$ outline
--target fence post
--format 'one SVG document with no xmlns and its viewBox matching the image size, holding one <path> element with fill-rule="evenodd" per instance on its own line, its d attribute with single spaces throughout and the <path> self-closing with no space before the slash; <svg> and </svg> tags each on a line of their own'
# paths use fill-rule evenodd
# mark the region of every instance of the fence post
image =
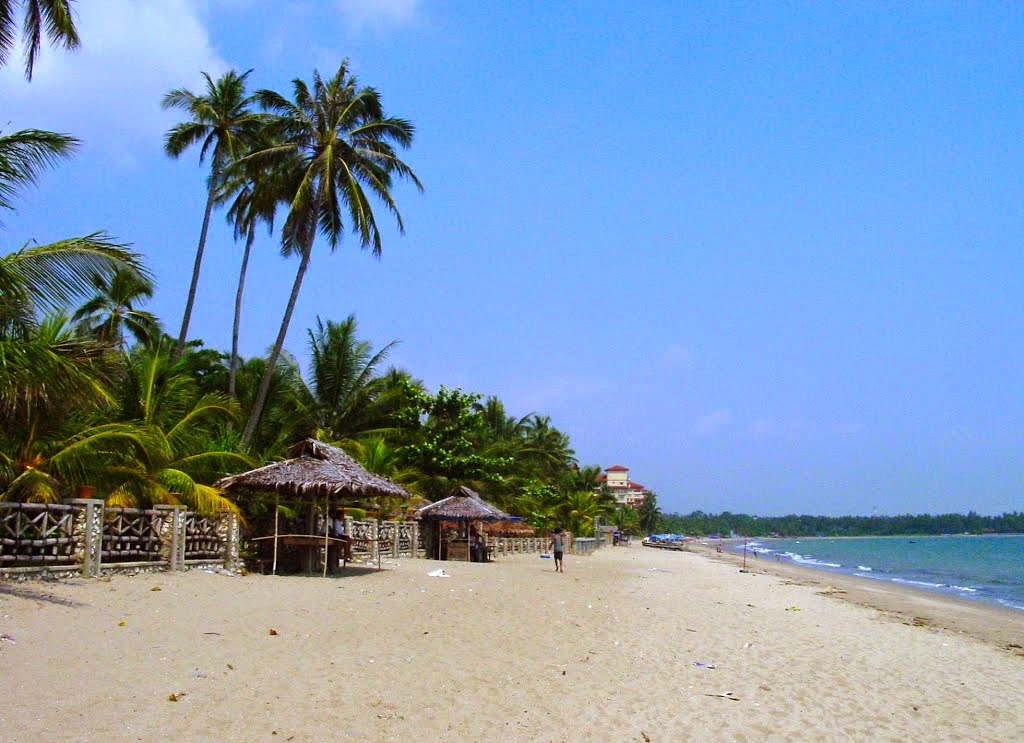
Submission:
<svg viewBox="0 0 1024 743">
<path fill-rule="evenodd" d="M 418 524 L 415 520 L 410 523 L 410 549 L 411 553 L 410 557 L 415 559 L 419 557 L 418 550 L 419 541 Z"/>
<path fill-rule="evenodd" d="M 81 574 L 85 577 L 98 577 L 101 572 L 103 525 L 104 516 L 103 511 L 104 501 L 99 499 L 85 498 L 76 498 L 65 501 L 69 504 L 83 506 L 83 518 L 81 522 L 82 556 Z M 80 520 L 76 519 L 76 529 Z"/>
<path fill-rule="evenodd" d="M 373 561 L 377 561 L 380 555 L 379 530 L 379 522 L 375 519 L 370 521 L 371 551 L 371 558 Z"/>
<path fill-rule="evenodd" d="M 237 514 L 231 511 L 224 511 L 221 516 L 219 530 L 222 534 L 224 558 L 224 567 L 228 570 L 236 570 L 239 566 L 239 524 Z"/>
<path fill-rule="evenodd" d="M 176 556 L 175 560 L 176 570 L 185 570 L 187 528 L 187 519 L 188 513 L 185 506 L 175 506 L 174 517 L 174 543 Z"/>
<path fill-rule="evenodd" d="M 160 558 L 167 563 L 169 571 L 175 571 L 177 557 L 175 536 L 176 532 L 174 521 L 175 507 L 170 505 L 155 505 L 153 509 L 161 513 L 160 530 Z"/>
</svg>

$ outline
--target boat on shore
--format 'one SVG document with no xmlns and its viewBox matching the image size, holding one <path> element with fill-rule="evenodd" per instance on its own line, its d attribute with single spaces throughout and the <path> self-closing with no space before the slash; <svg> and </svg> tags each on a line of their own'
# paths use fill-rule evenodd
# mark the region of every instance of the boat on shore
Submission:
<svg viewBox="0 0 1024 743">
<path fill-rule="evenodd" d="M 661 549 L 676 550 L 684 550 L 688 548 L 689 543 L 693 542 L 695 538 L 679 534 L 658 534 L 654 535 L 650 535 L 642 541 L 643 546 Z"/>
</svg>

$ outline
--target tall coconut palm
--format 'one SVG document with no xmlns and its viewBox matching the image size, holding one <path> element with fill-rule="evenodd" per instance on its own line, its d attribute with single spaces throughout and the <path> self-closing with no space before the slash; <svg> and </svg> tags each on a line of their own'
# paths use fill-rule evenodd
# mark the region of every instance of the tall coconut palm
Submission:
<svg viewBox="0 0 1024 743">
<path fill-rule="evenodd" d="M 281 169 L 281 195 L 290 205 L 282 232 L 282 252 L 286 255 L 298 254 L 299 264 L 277 337 L 242 439 L 243 447 L 251 442 L 260 419 L 276 361 L 282 349 L 301 286 L 310 261 L 316 234 L 323 233 L 333 251 L 349 229 L 358 238 L 360 245 L 379 257 L 383 246 L 370 199 L 371 193 L 395 218 L 400 233 L 405 228 L 392 194 L 394 177 L 410 180 L 419 190 L 423 188 L 412 169 L 397 156 L 396 148 L 407 149 L 411 144 L 415 127 L 404 119 L 386 116 L 377 90 L 361 86 L 344 61 L 327 81 L 314 71 L 313 90 L 300 78 L 293 81 L 293 101 L 271 90 L 259 90 L 255 98 L 273 116 L 269 126 L 277 143 L 248 157 L 260 169 Z"/>
<path fill-rule="evenodd" d="M 94 275 L 93 282 L 95 293 L 76 312 L 72 318 L 102 344 L 125 346 L 124 333 L 129 333 L 138 343 L 149 344 L 161 336 L 158 319 L 151 313 L 137 308 L 138 304 L 152 297 L 154 289 L 152 281 L 138 272 L 130 269 L 123 269 L 116 272 L 112 278 L 108 279 L 100 275 Z"/>
<path fill-rule="evenodd" d="M 69 50 L 77 49 L 80 44 L 71 7 L 73 0 L 0 0 L 0 66 L 5 65 L 15 44 L 16 28 L 15 7 L 21 4 L 23 11 L 22 38 L 25 49 L 25 73 L 27 79 L 31 80 L 44 33 L 52 44 L 59 44 Z"/>
<path fill-rule="evenodd" d="M 269 233 L 273 232 L 274 219 L 279 202 L 279 196 L 275 188 L 274 174 L 258 172 L 250 163 L 250 167 L 235 167 L 224 187 L 222 196 L 224 200 L 233 199 L 227 214 L 228 222 L 233 225 L 235 240 L 246 238 L 241 262 L 236 292 L 232 333 L 232 346 L 230 358 L 228 392 L 230 397 L 235 398 L 239 357 L 238 350 L 242 305 L 248 264 L 258 225 L 264 222 Z"/>
<path fill-rule="evenodd" d="M 195 144 L 200 144 L 200 163 L 210 156 L 211 168 L 208 184 L 208 192 L 190 286 L 178 339 L 174 354 L 179 357 L 185 345 L 199 279 L 210 219 L 218 190 L 222 185 L 226 169 L 231 162 L 240 158 L 260 131 L 263 117 L 251 109 L 253 98 L 246 94 L 246 79 L 252 70 L 240 74 L 231 69 L 215 81 L 206 72 L 202 73 L 206 83 L 205 94 L 200 95 L 183 88 L 171 90 L 164 96 L 162 104 L 165 109 L 180 109 L 186 111 L 191 118 L 172 127 L 165 136 L 165 152 L 175 159 Z"/>
</svg>

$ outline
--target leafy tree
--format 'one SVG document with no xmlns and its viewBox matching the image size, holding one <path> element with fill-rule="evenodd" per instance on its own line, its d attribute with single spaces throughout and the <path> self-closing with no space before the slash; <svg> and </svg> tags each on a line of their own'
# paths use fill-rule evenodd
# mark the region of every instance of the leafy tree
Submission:
<svg viewBox="0 0 1024 743">
<path fill-rule="evenodd" d="M 282 250 L 285 255 L 297 254 L 300 260 L 284 315 L 241 442 L 247 446 L 252 440 L 263 410 L 275 365 L 283 347 L 292 313 L 311 258 L 315 236 L 322 231 L 333 251 L 348 228 L 352 230 L 362 246 L 379 256 L 383 247 L 369 196 L 371 192 L 395 218 L 400 232 L 405 228 L 391 192 L 395 176 L 412 181 L 417 188 L 423 188 L 411 168 L 398 158 L 395 147 L 406 148 L 411 145 L 414 128 L 408 120 L 385 116 L 379 93 L 373 88 L 360 86 L 344 61 L 333 76 L 325 81 L 315 71 L 312 92 L 303 80 L 293 80 L 293 101 L 271 90 L 261 90 L 255 95 L 262 106 L 273 114 L 269 130 L 276 144 L 249 155 L 242 163 L 273 173 L 280 188 L 279 195 L 290 204 L 283 228 Z"/>
<path fill-rule="evenodd" d="M 165 136 L 165 150 L 169 156 L 177 158 L 193 145 L 200 144 L 200 163 L 210 154 L 211 164 L 207 199 L 195 258 L 190 286 L 175 352 L 176 356 L 181 354 L 185 345 L 199 279 L 210 219 L 218 191 L 222 185 L 228 165 L 239 158 L 251 145 L 261 131 L 262 117 L 251 110 L 252 98 L 246 94 L 245 81 L 251 70 L 241 74 L 231 69 L 215 81 L 206 73 L 202 73 L 206 83 L 206 94 L 196 94 L 186 89 L 173 89 L 164 96 L 162 104 L 165 109 L 180 109 L 188 113 L 191 118 L 174 126 Z"/>
<path fill-rule="evenodd" d="M 44 34 L 52 44 L 59 44 L 69 50 L 78 49 L 80 41 L 74 22 L 71 6 L 72 0 L 0 0 L 0 66 L 6 65 L 15 42 L 16 30 L 15 8 L 19 5 L 23 8 L 22 37 L 25 49 L 25 77 L 31 81 Z"/>
<path fill-rule="evenodd" d="M 442 386 L 434 396 L 423 391 L 414 402 L 413 414 L 403 432 L 408 442 L 401 450 L 404 461 L 424 474 L 423 493 L 433 500 L 446 496 L 454 486 L 462 483 L 479 490 L 485 483 L 497 484 L 503 482 L 503 475 L 513 464 L 512 458 L 487 456 L 474 443 L 484 425 L 482 418 L 475 407 L 480 395 Z"/>
</svg>

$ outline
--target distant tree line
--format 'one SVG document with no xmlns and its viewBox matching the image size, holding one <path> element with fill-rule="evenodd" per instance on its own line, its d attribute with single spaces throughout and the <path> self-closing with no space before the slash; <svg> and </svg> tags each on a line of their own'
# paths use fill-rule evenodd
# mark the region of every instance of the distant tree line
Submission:
<svg viewBox="0 0 1024 743">
<path fill-rule="evenodd" d="M 987 516 L 971 511 L 966 514 L 908 514 L 885 516 L 834 516 L 792 515 L 763 517 L 727 512 L 711 514 L 698 510 L 686 515 L 678 514 L 662 514 L 657 527 L 663 532 L 705 536 L 711 534 L 727 535 L 736 534 L 756 537 L 841 536 L 886 536 L 905 535 L 980 534 L 986 533 L 1003 534 L 1024 533 L 1024 512 L 1010 512 L 995 516 Z"/>
</svg>

